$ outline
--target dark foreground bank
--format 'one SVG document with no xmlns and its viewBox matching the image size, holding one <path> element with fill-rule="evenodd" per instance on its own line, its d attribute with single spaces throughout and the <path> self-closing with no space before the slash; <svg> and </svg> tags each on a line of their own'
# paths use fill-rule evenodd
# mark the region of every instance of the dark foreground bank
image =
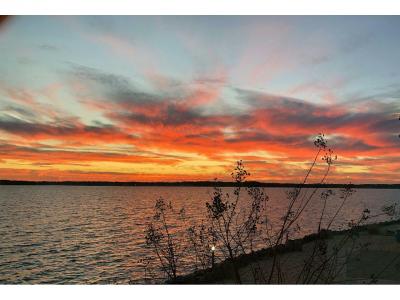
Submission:
<svg viewBox="0 0 400 300">
<path fill-rule="evenodd" d="M 400 242 L 396 232 L 400 230 L 400 219 L 376 224 L 363 225 L 352 229 L 352 243 L 343 248 L 342 264 L 338 264 L 337 276 L 332 283 L 341 284 L 367 283 L 400 284 Z M 242 255 L 237 258 L 236 264 L 239 269 L 243 284 L 266 284 L 261 278 L 261 271 L 266 275 L 271 268 L 273 254 L 277 252 L 280 259 L 285 262 L 282 273 L 288 274 L 281 283 L 288 284 L 302 283 L 299 274 L 304 271 L 304 263 L 311 254 L 317 241 L 325 240 L 328 248 L 334 248 L 343 237 L 349 235 L 349 230 L 335 231 L 323 231 L 319 234 L 312 234 L 296 240 L 290 240 L 286 245 L 281 245 L 276 249 L 267 248 L 248 254 Z M 165 282 L 171 284 L 236 284 L 232 265 L 229 261 L 225 261 L 215 265 L 213 269 L 202 270 L 180 277 L 173 281 Z M 309 283 L 324 283 L 322 280 Z"/>
</svg>

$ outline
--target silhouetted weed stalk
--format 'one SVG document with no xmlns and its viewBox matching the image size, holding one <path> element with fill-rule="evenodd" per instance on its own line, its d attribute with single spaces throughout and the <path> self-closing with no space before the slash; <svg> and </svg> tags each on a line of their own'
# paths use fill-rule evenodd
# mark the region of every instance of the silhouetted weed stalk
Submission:
<svg viewBox="0 0 400 300">
<path fill-rule="evenodd" d="M 250 174 L 245 168 L 242 161 L 238 161 L 231 175 L 235 183 L 234 192 L 225 192 L 219 187 L 214 188 L 210 201 L 206 203 L 207 216 L 199 225 L 191 225 L 184 234 L 179 236 L 175 224 L 175 220 L 179 219 L 189 224 L 183 208 L 178 212 L 162 198 L 158 199 L 154 207 L 155 212 L 146 229 L 146 244 L 152 251 L 159 267 L 169 280 L 176 281 L 179 271 L 184 263 L 193 265 L 195 269 L 208 270 L 212 267 L 216 258 L 230 265 L 235 282 L 239 284 L 243 282 L 237 259 L 246 254 L 253 253 L 255 244 L 261 243 L 270 249 L 270 259 L 267 265 L 256 261 L 251 265 L 252 283 L 331 283 L 337 281 L 354 252 L 368 246 L 357 241 L 359 227 L 374 218 L 384 215 L 397 219 L 400 214 L 396 204 L 383 207 L 381 213 L 372 215 L 369 209 L 365 209 L 356 220 L 350 220 L 344 233 L 334 241 L 327 241 L 329 231 L 351 196 L 355 192 L 349 184 L 339 191 L 339 205 L 330 217 L 327 213 L 328 201 L 338 193 L 331 189 L 321 190 L 320 185 L 324 184 L 337 157 L 329 147 L 323 134 L 319 134 L 313 143 L 317 149 L 314 158 L 301 183 L 286 193 L 288 205 L 278 223 L 270 221 L 272 214 L 267 205 L 269 198 L 262 187 L 245 185 L 246 179 Z M 322 209 L 316 217 L 317 223 L 310 250 L 300 266 L 294 271 L 291 265 L 285 266 L 286 262 L 282 255 L 282 247 L 288 246 L 301 230 L 300 219 L 314 199 L 318 199 Z M 320 157 L 324 163 L 325 168 L 317 186 L 311 189 L 306 185 Z M 146 274 L 152 274 L 146 263 Z"/>
<path fill-rule="evenodd" d="M 232 265 L 236 283 L 242 283 L 236 262 L 236 257 L 242 254 L 246 254 L 246 250 L 252 251 L 253 241 L 256 236 L 258 227 L 263 223 L 262 219 L 268 197 L 260 187 L 243 187 L 246 178 L 250 175 L 244 168 L 242 161 L 238 161 L 236 167 L 231 175 L 237 186 L 234 188 L 233 195 L 229 193 L 223 193 L 221 188 L 215 187 L 211 203 L 207 202 L 206 205 L 208 216 L 209 231 L 212 235 L 223 255 Z M 250 202 L 242 204 L 245 198 L 242 195 L 244 189 L 250 197 Z"/>
<path fill-rule="evenodd" d="M 153 251 L 158 259 L 162 269 L 169 279 L 176 279 L 178 262 L 182 255 L 181 256 L 182 247 L 172 231 L 173 229 L 168 219 L 174 217 L 174 211 L 171 203 L 166 203 L 161 197 L 156 201 L 155 208 L 155 213 L 153 216 L 153 221 L 149 223 L 146 233 L 146 243 Z"/>
</svg>

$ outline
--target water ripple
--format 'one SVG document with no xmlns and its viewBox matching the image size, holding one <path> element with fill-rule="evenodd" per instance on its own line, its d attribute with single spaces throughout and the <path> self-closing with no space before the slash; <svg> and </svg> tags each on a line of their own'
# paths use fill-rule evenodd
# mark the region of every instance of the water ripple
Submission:
<svg viewBox="0 0 400 300">
<path fill-rule="evenodd" d="M 144 245 L 144 233 L 147 220 L 152 211 L 155 200 L 161 196 L 173 202 L 177 208 L 185 206 L 187 215 L 198 221 L 204 216 L 205 201 L 209 201 L 210 188 L 148 187 L 84 187 L 62 186 L 0 186 L 0 283 L 37 284 L 90 284 L 107 283 L 125 284 L 131 282 L 141 282 L 143 275 L 143 266 L 139 261 L 148 252 Z M 391 203 L 399 198 L 399 190 L 364 190 L 356 193 L 356 198 L 342 216 L 342 220 L 357 214 L 365 208 L 379 208 L 386 203 Z M 285 190 L 275 188 L 266 190 L 271 199 L 274 215 L 279 216 L 285 206 L 284 197 Z M 308 234 L 313 230 L 310 221 L 316 209 L 311 207 L 304 215 L 305 224 L 302 234 Z M 181 232 L 187 228 L 186 224 L 175 223 L 175 230 Z M 384 192 L 385 200 L 375 201 L 382 198 Z"/>
</svg>

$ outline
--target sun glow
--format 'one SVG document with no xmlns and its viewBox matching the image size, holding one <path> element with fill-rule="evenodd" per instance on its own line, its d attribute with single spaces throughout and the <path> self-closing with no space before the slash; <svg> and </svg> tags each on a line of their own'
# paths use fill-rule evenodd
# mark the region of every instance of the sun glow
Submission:
<svg viewBox="0 0 400 300">
<path fill-rule="evenodd" d="M 244 17 L 200 17 L 182 18 L 160 17 L 161 22 L 156 24 L 149 18 L 106 18 L 108 22 L 121 24 L 108 32 L 108 25 L 96 27 L 85 17 L 22 17 L 12 18 L 7 24 L 8 34 L 0 33 L 3 42 L 0 78 L 0 178 L 20 180 L 121 180 L 156 181 L 230 179 L 230 171 L 236 160 L 243 160 L 252 175 L 251 180 L 297 182 L 312 163 L 316 152 L 313 142 L 316 135 L 323 131 L 338 160 L 329 180 L 342 183 L 350 175 L 352 182 L 398 182 L 400 177 L 398 112 L 400 108 L 395 74 L 400 67 L 399 60 L 389 59 L 396 56 L 400 41 L 390 36 L 395 20 L 351 17 L 318 19 L 279 17 L 258 17 L 255 23 Z M 385 53 L 377 73 L 375 53 Z M 359 36 L 379 36 L 380 40 L 371 37 L 367 43 L 360 41 Z M 320 156 L 316 162 L 318 167 L 323 165 Z M 105 19 L 95 17 L 99 25 Z M 337 29 L 344 33 L 339 39 Z M 267 27 L 268 39 L 264 39 Z"/>
</svg>

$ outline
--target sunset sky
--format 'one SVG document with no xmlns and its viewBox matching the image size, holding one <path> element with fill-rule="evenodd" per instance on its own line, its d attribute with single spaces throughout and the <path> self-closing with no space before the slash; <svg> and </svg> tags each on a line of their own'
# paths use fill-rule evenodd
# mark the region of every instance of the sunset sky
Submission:
<svg viewBox="0 0 400 300">
<path fill-rule="evenodd" d="M 251 17 L 33 17 L 23 16 L 6 20 L 0 28 L 0 179 L 29 180 L 170 181 L 227 179 L 236 160 L 242 159 L 253 180 L 280 182 L 298 182 L 315 155 L 313 139 L 322 131 L 338 157 L 328 182 L 381 183 L 400 183 L 400 120 L 400 17 Z"/>
</svg>

